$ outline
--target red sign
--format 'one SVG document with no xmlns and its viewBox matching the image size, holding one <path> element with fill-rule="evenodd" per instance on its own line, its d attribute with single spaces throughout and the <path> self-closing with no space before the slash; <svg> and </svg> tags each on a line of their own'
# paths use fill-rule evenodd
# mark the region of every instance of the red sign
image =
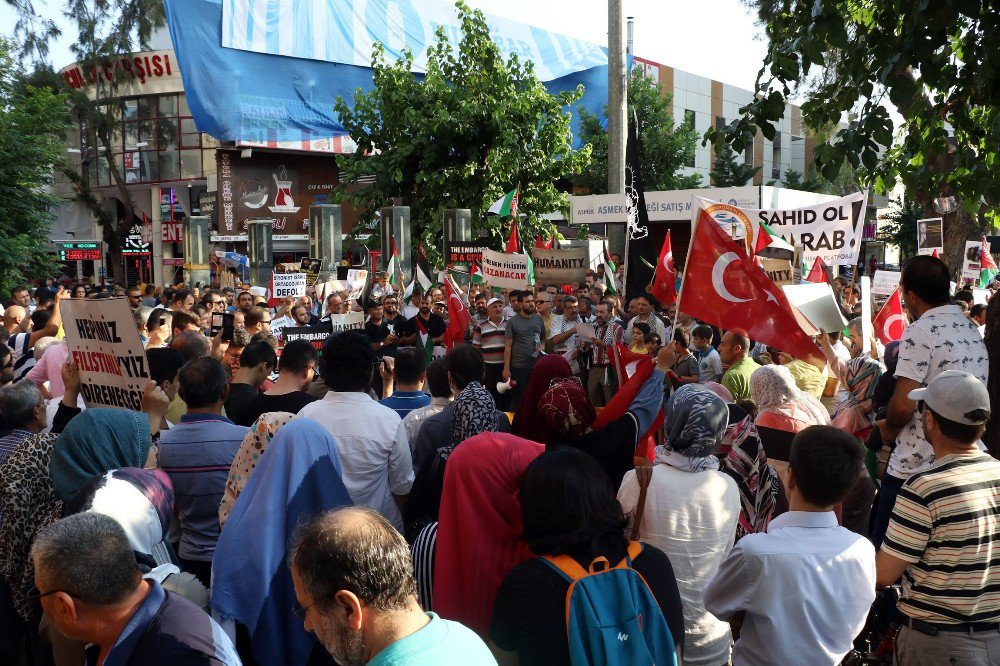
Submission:
<svg viewBox="0 0 1000 666">
<path fill-rule="evenodd" d="M 69 250 L 65 250 L 65 261 L 101 261 L 103 257 L 100 249 L 89 250 L 81 249 L 73 249 Z"/>
<path fill-rule="evenodd" d="M 99 67 L 84 68 L 75 64 L 59 72 L 66 84 L 73 89 L 79 89 L 94 84 L 99 77 L 107 81 L 133 79 L 141 83 L 173 74 L 170 52 L 159 51 L 127 56 L 114 60 L 107 60 Z"/>
<path fill-rule="evenodd" d="M 178 242 L 182 242 L 182 229 L 183 225 L 181 222 L 167 221 L 166 220 L 162 222 L 162 241 L 171 243 Z"/>
<path fill-rule="evenodd" d="M 186 263 L 184 258 L 164 258 L 161 263 L 165 266 L 182 266 Z"/>
</svg>

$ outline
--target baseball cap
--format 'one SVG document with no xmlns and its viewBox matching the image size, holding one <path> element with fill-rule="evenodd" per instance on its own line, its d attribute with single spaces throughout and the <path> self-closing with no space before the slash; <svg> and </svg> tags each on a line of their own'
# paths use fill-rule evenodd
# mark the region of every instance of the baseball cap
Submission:
<svg viewBox="0 0 1000 666">
<path fill-rule="evenodd" d="M 489 301 L 488 300 L 487 307 L 491 306 L 494 303 L 502 303 L 502 299 L 495 297 L 493 297 Z"/>
<path fill-rule="evenodd" d="M 990 398 L 986 387 L 978 378 L 969 373 L 957 370 L 948 370 L 938 375 L 931 380 L 927 387 L 911 391 L 908 396 L 911 400 L 924 402 L 933 412 L 948 420 L 967 425 L 982 425 L 987 420 L 974 418 L 970 416 L 975 410 L 984 410 L 989 416 L 990 408 Z"/>
</svg>

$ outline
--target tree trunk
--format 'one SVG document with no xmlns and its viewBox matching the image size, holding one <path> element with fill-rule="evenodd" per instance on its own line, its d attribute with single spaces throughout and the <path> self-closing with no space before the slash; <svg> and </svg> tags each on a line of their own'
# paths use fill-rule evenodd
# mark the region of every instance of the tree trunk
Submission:
<svg viewBox="0 0 1000 666">
<path fill-rule="evenodd" d="M 914 198 L 923 208 L 925 218 L 942 217 L 944 249 L 942 259 L 951 271 L 953 279 L 957 284 L 962 284 L 961 274 L 966 241 L 977 239 L 983 234 L 976 219 L 968 214 L 961 206 L 960 200 L 958 210 L 952 213 L 941 215 L 934 210 L 933 201 L 939 197 L 946 197 L 956 195 L 948 183 L 942 186 L 940 194 L 918 191 L 914 193 Z M 947 173 L 952 170 L 954 161 L 949 154 L 929 156 L 927 167 L 940 173 Z"/>
<path fill-rule="evenodd" d="M 988 389 L 990 396 L 992 417 L 988 424 L 986 433 L 983 440 L 991 454 L 995 457 L 1000 457 L 1000 297 L 995 296 L 990 301 L 987 312 L 985 335 L 985 342 L 988 353 Z"/>
</svg>

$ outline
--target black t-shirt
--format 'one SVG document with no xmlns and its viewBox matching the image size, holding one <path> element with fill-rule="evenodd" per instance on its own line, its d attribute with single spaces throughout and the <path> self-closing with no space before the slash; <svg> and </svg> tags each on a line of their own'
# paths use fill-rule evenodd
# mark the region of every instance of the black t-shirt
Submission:
<svg viewBox="0 0 1000 666">
<path fill-rule="evenodd" d="M 422 320 L 431 338 L 437 338 L 443 335 L 446 331 L 446 324 L 443 318 L 439 315 L 431 313 L 428 320 Z M 419 330 L 417 319 L 420 318 L 419 313 L 407 321 L 404 335 L 407 336 L 417 334 Z M 420 342 L 419 337 L 414 341 L 414 345 L 419 345 Z"/>
<path fill-rule="evenodd" d="M 594 430 L 561 444 L 581 450 L 595 458 L 609 478 L 614 489 L 620 487 L 624 475 L 634 468 L 634 458 L 639 434 L 636 418 L 631 412 L 627 412 L 600 430 Z"/>
<path fill-rule="evenodd" d="M 263 413 L 276 412 L 287 412 L 296 414 L 305 406 L 319 399 L 319 398 L 304 391 L 295 391 L 287 394 L 275 395 L 258 394 L 250 400 L 245 410 L 240 414 L 245 422 L 239 422 L 231 418 L 240 425 L 251 426 Z"/>
<path fill-rule="evenodd" d="M 231 383 L 230 388 L 229 395 L 225 403 L 225 412 L 227 417 L 232 421 L 238 425 L 250 426 L 254 420 L 247 421 L 248 408 L 252 400 L 258 396 L 258 390 L 248 384 L 242 383 Z"/>
<path fill-rule="evenodd" d="M 566 599 L 569 583 L 546 563 L 536 557 L 514 567 L 501 584 L 494 607 L 490 631 L 493 642 L 502 650 L 518 652 L 520 666 L 552 666 L 570 663 L 566 621 Z M 657 548 L 646 544 L 642 552 L 633 562 L 633 567 L 645 580 L 662 611 L 673 636 L 675 645 L 682 646 L 684 639 L 684 625 L 682 604 L 673 571 L 667 556 Z M 622 550 L 608 558 L 610 562 L 618 563 L 626 553 Z M 591 563 L 576 559 L 585 569 Z"/>
<path fill-rule="evenodd" d="M 375 324 L 370 320 L 365 323 L 364 330 L 373 343 L 379 343 L 386 339 L 390 333 L 390 324 L 395 332 L 396 326 L 387 319 L 383 318 L 380 324 Z M 385 356 L 395 357 L 397 345 L 389 345 L 376 350 L 374 352 L 377 358 L 381 358 Z M 403 319 L 404 324 L 407 320 Z"/>
</svg>

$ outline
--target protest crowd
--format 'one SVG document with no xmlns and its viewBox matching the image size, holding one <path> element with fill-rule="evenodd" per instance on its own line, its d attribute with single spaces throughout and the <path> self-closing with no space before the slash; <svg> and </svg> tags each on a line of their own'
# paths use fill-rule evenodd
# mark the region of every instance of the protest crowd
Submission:
<svg viewBox="0 0 1000 666">
<path fill-rule="evenodd" d="M 57 287 L 53 281 L 13 290 L 2 317 L 8 340 L 0 350 L 0 658 L 3 664 L 435 664 L 890 664 L 1000 664 L 1000 465 L 981 442 L 990 413 L 985 307 L 959 288 L 940 258 L 917 255 L 902 266 L 898 291 L 909 322 L 897 340 L 866 339 L 854 280 L 833 278 L 830 292 L 848 325 L 835 332 L 776 331 L 807 344 L 776 345 L 757 334 L 772 292 L 741 300 L 742 323 L 722 327 L 701 311 L 709 308 L 693 254 L 672 284 L 624 297 L 622 257 L 610 256 L 580 282 L 496 289 L 475 279 L 461 286 L 444 272 L 430 285 L 380 272 L 359 298 L 344 290 L 270 300 L 256 288 Z M 882 650 L 886 661 L 843 661 Z M 100 373 L 122 376 L 122 384 L 93 382 Z M 110 319 L 113 305 L 131 318 Z"/>
</svg>

